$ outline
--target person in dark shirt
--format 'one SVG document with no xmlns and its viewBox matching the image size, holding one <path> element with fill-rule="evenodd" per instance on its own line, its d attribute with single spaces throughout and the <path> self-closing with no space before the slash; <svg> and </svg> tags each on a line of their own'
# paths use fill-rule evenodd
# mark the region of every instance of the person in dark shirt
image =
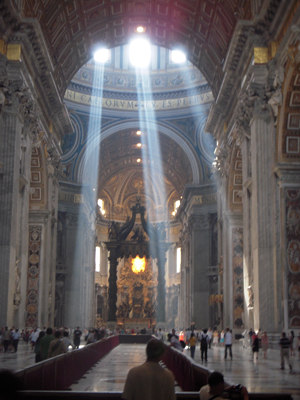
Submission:
<svg viewBox="0 0 300 400">
<path fill-rule="evenodd" d="M 289 359 L 289 348 L 291 343 L 289 339 L 286 336 L 285 332 L 282 332 L 281 338 L 279 342 L 280 347 L 281 347 L 280 351 L 281 357 L 281 369 L 284 370 L 284 359 L 286 359 L 287 363 L 289 366 L 290 370 L 292 370 L 292 366 Z"/>
<path fill-rule="evenodd" d="M 77 328 L 74 332 L 74 337 L 73 339 L 75 348 L 79 349 L 80 343 L 82 332 L 81 332 L 79 327 L 77 327 Z"/>
</svg>

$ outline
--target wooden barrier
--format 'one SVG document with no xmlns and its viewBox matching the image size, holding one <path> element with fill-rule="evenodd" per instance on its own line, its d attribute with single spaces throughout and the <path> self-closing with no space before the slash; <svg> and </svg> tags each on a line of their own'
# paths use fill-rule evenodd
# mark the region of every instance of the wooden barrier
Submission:
<svg viewBox="0 0 300 400">
<path fill-rule="evenodd" d="M 126 335 L 119 336 L 113 336 L 95 343 L 86 346 L 81 349 L 43 361 L 31 367 L 16 372 L 15 375 L 20 378 L 22 384 L 25 390 L 19 393 L 19 399 L 48 400 L 91 400 L 104 400 L 108 399 L 121 400 L 121 392 L 83 392 L 65 391 L 73 382 L 78 380 L 97 362 L 119 344 L 121 338 L 121 343 L 126 343 Z M 210 371 L 196 364 L 190 359 L 178 351 L 165 344 L 165 351 L 163 359 L 164 364 L 172 371 L 178 384 L 184 392 L 176 393 L 176 399 L 179 400 L 199 399 L 199 391 L 202 386 L 206 384 Z M 251 393 L 249 395 L 250 400 L 292 400 L 291 394 Z M 140 342 L 151 339 L 145 335 L 143 339 L 136 336 Z M 131 336 L 129 341 L 132 342 Z"/>
<path fill-rule="evenodd" d="M 19 378 L 21 383 L 25 390 L 34 390 L 51 391 L 56 390 L 58 391 L 65 390 L 71 386 L 73 382 L 78 380 L 97 362 L 119 344 L 119 336 L 113 336 L 86 346 L 79 350 L 75 350 L 66 354 L 60 355 L 38 363 L 33 366 L 16 372 L 15 375 Z"/>
</svg>

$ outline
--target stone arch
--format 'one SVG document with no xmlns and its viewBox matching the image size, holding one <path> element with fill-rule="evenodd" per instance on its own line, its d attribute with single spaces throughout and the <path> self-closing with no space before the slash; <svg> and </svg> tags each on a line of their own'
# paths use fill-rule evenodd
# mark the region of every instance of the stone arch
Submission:
<svg viewBox="0 0 300 400">
<path fill-rule="evenodd" d="M 172 130 L 168 127 L 158 121 L 154 122 L 148 122 L 146 126 L 151 129 L 155 129 L 159 132 L 174 140 L 182 149 L 186 155 L 190 162 L 193 178 L 192 184 L 199 184 L 203 178 L 203 171 L 198 161 L 198 158 L 195 152 L 183 138 L 180 134 L 173 129 Z M 94 147 L 94 144 L 98 143 L 98 139 L 93 131 L 93 134 L 91 138 L 91 142 L 88 149 L 84 148 L 82 152 L 78 159 L 78 165 L 77 170 L 75 173 L 78 182 L 82 182 L 86 180 L 85 175 L 89 171 L 85 171 L 84 160 L 89 159 L 90 153 Z M 120 130 L 120 126 L 121 125 L 117 124 L 101 132 L 101 140 L 102 140 L 113 134 L 118 132 Z M 128 121 L 122 123 L 122 129 L 136 129 L 137 121 Z M 83 154 L 85 150 L 87 154 Z"/>
</svg>

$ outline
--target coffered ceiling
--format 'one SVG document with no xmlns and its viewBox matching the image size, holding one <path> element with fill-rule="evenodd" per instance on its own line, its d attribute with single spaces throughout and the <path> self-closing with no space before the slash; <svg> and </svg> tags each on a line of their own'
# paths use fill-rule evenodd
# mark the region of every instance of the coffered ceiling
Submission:
<svg viewBox="0 0 300 400">
<path fill-rule="evenodd" d="M 245 20 L 252 19 L 251 0 L 154 0 L 150 1 L 144 0 L 137 1 L 105 0 L 24 0 L 22 14 L 25 19 L 34 18 L 39 21 L 55 71 L 54 75 L 60 91 L 62 95 L 70 81 L 79 68 L 91 58 L 91 48 L 100 43 L 104 43 L 111 48 L 127 43 L 137 26 L 141 24 L 146 27 L 146 34 L 150 37 L 153 44 L 168 48 L 181 45 L 187 50 L 189 60 L 200 69 L 214 92 L 222 80 L 222 65 L 238 18 Z"/>
</svg>

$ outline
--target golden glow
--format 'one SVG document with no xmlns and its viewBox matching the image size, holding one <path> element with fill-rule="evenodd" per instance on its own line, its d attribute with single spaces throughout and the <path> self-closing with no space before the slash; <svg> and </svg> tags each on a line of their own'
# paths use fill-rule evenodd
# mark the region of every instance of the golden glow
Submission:
<svg viewBox="0 0 300 400">
<path fill-rule="evenodd" d="M 141 260 L 138 255 L 132 262 L 132 271 L 137 274 L 140 272 L 144 272 L 145 270 L 145 258 L 144 256 Z"/>
<path fill-rule="evenodd" d="M 137 135 L 141 135 L 142 132 L 140 130 L 136 132 Z"/>
<path fill-rule="evenodd" d="M 138 157 L 137 162 L 140 163 L 141 161 L 140 157 L 139 159 Z"/>
<path fill-rule="evenodd" d="M 141 143 L 139 143 L 138 142 L 137 147 L 141 147 Z"/>
<path fill-rule="evenodd" d="M 136 32 L 140 33 L 144 33 L 146 30 L 147 29 L 142 26 L 138 26 L 136 29 Z"/>
</svg>

